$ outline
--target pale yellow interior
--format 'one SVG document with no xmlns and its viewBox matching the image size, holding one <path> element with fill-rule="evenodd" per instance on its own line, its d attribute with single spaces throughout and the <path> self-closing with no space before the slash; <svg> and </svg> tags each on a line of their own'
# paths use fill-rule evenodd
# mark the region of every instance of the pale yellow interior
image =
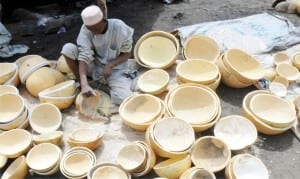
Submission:
<svg viewBox="0 0 300 179">
<path fill-rule="evenodd" d="M 112 166 L 102 166 L 95 170 L 95 171 L 92 176 L 92 179 L 97 179 L 101 178 L 106 179 L 127 179 L 128 177 L 126 173 L 120 169 L 116 167 Z"/>
<path fill-rule="evenodd" d="M 77 152 L 79 153 L 73 153 L 67 156 L 64 162 L 64 169 L 69 173 L 78 176 L 84 175 L 88 170 L 92 167 L 93 163 L 90 158 L 88 154 Z"/>
<path fill-rule="evenodd" d="M 170 119 L 168 119 L 162 120 L 157 123 L 156 124 L 153 129 L 153 133 L 154 139 L 161 147 L 168 151 L 173 151 L 177 152 L 184 151 L 191 147 L 195 139 L 194 131 L 192 127 L 187 123 L 180 119 L 174 118 Z"/>
<path fill-rule="evenodd" d="M 139 123 L 139 124 L 151 121 L 152 120 L 160 114 L 161 108 L 161 104 L 159 100 L 152 96 L 148 95 L 141 94 L 136 96 L 132 98 L 127 102 L 125 104 L 122 110 L 121 111 L 121 116 L 122 116 L 127 120 L 131 121 L 135 123 Z"/>
<path fill-rule="evenodd" d="M 45 103 L 44 103 L 37 106 L 33 110 L 30 118 L 30 122 L 31 126 L 36 132 L 43 133 L 54 131 L 59 128 L 60 124 L 61 124 L 62 118 L 61 113 L 59 109 L 53 105 Z"/>
<path fill-rule="evenodd" d="M 54 144 L 45 143 L 37 145 L 30 150 L 26 160 L 27 160 L 27 164 L 32 168 L 36 170 L 43 170 L 48 169 L 56 165 L 59 160 L 60 154 L 60 149 L 55 146 Z"/>
<path fill-rule="evenodd" d="M 188 60 L 189 59 L 205 59 L 209 61 L 215 61 L 219 55 L 220 53 L 219 47 L 218 46 L 214 40 L 206 36 L 194 36 L 196 37 L 191 37 L 191 38 L 187 40 L 184 50 L 184 53 Z"/>
<path fill-rule="evenodd" d="M 192 159 L 195 166 L 210 169 L 208 170 L 214 171 L 226 165 L 229 160 L 231 155 L 230 151 L 225 144 L 220 140 L 215 138 L 211 138 L 210 137 L 201 139 L 198 142 L 197 141 L 193 147 L 191 155 L 192 155 Z"/>
<path fill-rule="evenodd" d="M 15 94 L 5 94 L 1 96 L 0 97 L 0 122 L 5 123 L 15 119 L 15 118 L 21 114 L 24 108 L 24 101 L 21 96 L 19 96 Z"/>
<path fill-rule="evenodd" d="M 167 65 L 174 60 L 175 57 L 177 53 L 177 50 L 175 45 L 172 40 L 166 37 L 160 36 L 154 36 L 146 39 L 142 42 L 138 50 L 138 55 L 141 61 L 147 65 L 156 67 L 159 66 L 163 66 Z"/>
<path fill-rule="evenodd" d="M 178 75 L 186 79 L 197 82 L 201 82 L 212 81 L 216 79 L 218 75 L 218 69 L 216 65 L 212 63 L 208 62 L 204 60 L 187 60 L 178 65 L 177 70 Z"/>
<path fill-rule="evenodd" d="M 282 125 L 285 127 L 287 126 L 294 121 L 296 116 L 296 112 L 293 105 L 284 99 L 281 98 L 274 95 L 268 94 L 258 94 L 254 96 L 253 96 L 251 100 L 250 101 L 250 110 L 258 117 L 265 122 L 273 126 Z"/>
<path fill-rule="evenodd" d="M 120 151 L 118 154 L 118 162 L 124 169 L 129 170 L 135 169 L 140 166 L 142 165 L 142 164 L 146 159 L 146 153 L 145 149 L 138 145 L 133 144 L 129 144 L 131 145 L 124 146 Z"/>
<path fill-rule="evenodd" d="M 158 69 L 154 69 L 146 72 L 142 75 L 140 76 L 138 84 L 140 89 L 143 91 L 147 92 L 151 92 L 156 91 L 164 87 L 169 81 L 169 74 L 165 71 Z"/>
<path fill-rule="evenodd" d="M 216 114 L 217 110 L 217 102 L 214 95 L 209 92 L 209 91 L 202 88 L 194 87 L 183 87 L 174 91 L 169 98 L 170 110 L 173 114 L 175 116 L 188 122 L 188 123 L 195 124 L 203 124 L 208 122 L 213 119 Z"/>
<path fill-rule="evenodd" d="M 230 66 L 245 77 L 251 79 L 260 79 L 264 74 L 264 69 L 260 63 L 252 57 L 244 52 L 240 50 L 234 49 L 230 49 L 232 50 L 227 51 L 226 58 L 225 62 L 228 62 Z"/>
</svg>

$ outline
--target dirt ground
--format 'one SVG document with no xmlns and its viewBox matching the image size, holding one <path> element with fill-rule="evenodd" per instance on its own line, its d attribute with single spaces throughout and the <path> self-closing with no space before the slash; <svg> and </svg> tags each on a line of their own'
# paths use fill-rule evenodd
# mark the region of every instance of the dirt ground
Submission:
<svg viewBox="0 0 300 179">
<path fill-rule="evenodd" d="M 171 31 L 176 28 L 188 25 L 211 21 L 230 19 L 266 12 L 278 14 L 289 18 L 296 26 L 300 25 L 299 16 L 292 14 L 277 13 L 271 9 L 272 0 L 220 0 L 195 0 L 175 1 L 175 3 L 168 5 L 162 3 L 158 0 L 114 0 L 114 2 L 108 4 L 109 18 L 119 18 L 135 29 L 134 39 L 135 43 L 141 35 L 152 30 L 160 30 Z M 262 159 L 269 170 L 271 179 L 294 179 L 299 178 L 300 174 L 299 165 L 300 167 L 300 142 L 293 136 L 292 132 L 289 131 L 283 134 L 274 136 L 268 136 L 260 134 L 256 143 L 249 149 L 249 153 L 251 153 Z M 64 43 L 69 42 L 75 42 L 81 24 L 81 20 L 79 15 L 81 8 L 71 8 L 65 7 L 61 12 L 74 15 L 72 27 L 65 33 L 57 34 L 43 34 L 36 31 L 31 36 L 22 36 L 22 32 L 26 29 L 26 24 L 19 22 L 12 22 L 9 18 L 3 20 L 4 24 L 13 36 L 12 44 L 27 44 L 30 48 L 27 54 L 38 54 L 48 59 L 54 60 L 58 58 L 60 50 Z M 222 116 L 233 114 L 241 114 L 241 106 L 243 98 L 246 94 L 256 88 L 252 87 L 236 90 L 222 85 L 218 88 L 217 93 L 222 101 Z M 36 175 L 27 177 L 31 179 L 48 178 L 64 178 L 60 173 L 53 176 L 43 177 Z M 0 61 L 13 61 L 23 55 L 16 55 L 7 59 L 0 59 Z M 224 170 L 216 174 L 218 179 L 224 178 Z M 153 172 L 142 178 L 152 178 L 156 175 Z M 199 135 L 211 134 L 211 130 L 207 132 Z"/>
</svg>

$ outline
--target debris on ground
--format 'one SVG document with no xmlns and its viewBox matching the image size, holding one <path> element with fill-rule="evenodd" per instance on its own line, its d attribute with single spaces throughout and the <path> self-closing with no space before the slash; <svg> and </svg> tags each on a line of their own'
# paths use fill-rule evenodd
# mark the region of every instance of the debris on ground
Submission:
<svg viewBox="0 0 300 179">
<path fill-rule="evenodd" d="M 57 33 L 66 32 L 67 29 L 71 28 L 72 20 L 72 15 L 59 15 L 53 16 L 46 14 L 41 14 L 36 12 L 32 12 L 26 9 L 21 8 L 17 8 L 13 13 L 13 16 L 24 23 L 27 22 L 33 24 L 38 27 L 40 31 L 46 34 L 53 33 Z"/>
<path fill-rule="evenodd" d="M 28 46 L 24 45 L 10 45 L 11 39 L 12 41 L 12 36 L 11 34 L 5 27 L 1 22 L 0 24 L 0 57 L 5 58 L 13 56 L 15 54 L 21 53 L 22 54 L 27 52 L 29 48 Z"/>
</svg>

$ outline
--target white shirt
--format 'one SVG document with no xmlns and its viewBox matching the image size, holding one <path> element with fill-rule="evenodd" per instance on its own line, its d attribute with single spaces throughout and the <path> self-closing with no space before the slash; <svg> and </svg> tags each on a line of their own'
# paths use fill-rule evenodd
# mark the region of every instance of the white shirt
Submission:
<svg viewBox="0 0 300 179">
<path fill-rule="evenodd" d="M 95 69 L 102 68 L 106 64 L 114 59 L 118 56 L 123 52 L 124 53 L 131 52 L 132 49 L 133 35 L 134 30 L 123 22 L 122 20 L 116 19 L 108 19 L 108 26 L 106 32 L 103 34 L 99 34 L 95 35 L 84 25 L 82 25 L 80 32 L 77 38 L 77 43 L 79 54 L 78 60 L 82 60 L 89 64 L 93 63 Z M 113 69 L 123 69 L 128 67 L 128 63 L 123 63 L 114 67 Z"/>
</svg>

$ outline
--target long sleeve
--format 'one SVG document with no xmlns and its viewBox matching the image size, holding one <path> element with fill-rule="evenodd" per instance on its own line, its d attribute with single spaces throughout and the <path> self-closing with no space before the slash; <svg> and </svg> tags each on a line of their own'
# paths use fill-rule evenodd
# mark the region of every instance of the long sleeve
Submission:
<svg viewBox="0 0 300 179">
<path fill-rule="evenodd" d="M 83 25 L 77 38 L 77 44 L 79 53 L 78 60 L 80 60 L 84 61 L 88 64 L 90 64 L 94 59 L 94 48 L 92 44 L 92 36 L 91 32 L 89 32 L 87 28 Z"/>
</svg>

